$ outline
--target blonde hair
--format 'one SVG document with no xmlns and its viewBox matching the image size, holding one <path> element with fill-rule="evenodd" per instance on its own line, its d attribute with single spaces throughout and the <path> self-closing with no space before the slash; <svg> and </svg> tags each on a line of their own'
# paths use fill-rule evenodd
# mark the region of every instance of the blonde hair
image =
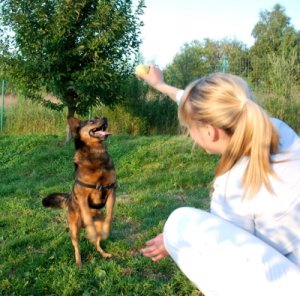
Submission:
<svg viewBox="0 0 300 296">
<path fill-rule="evenodd" d="M 269 175 L 274 175 L 271 166 L 271 162 L 270 155 L 276 152 L 279 142 L 279 137 L 269 117 L 266 113 L 254 100 L 254 98 L 246 82 L 241 78 L 232 74 L 222 73 L 213 73 L 198 80 L 190 84 L 186 89 L 180 104 L 178 113 L 180 122 L 188 127 L 192 124 L 208 124 L 221 129 L 231 137 L 226 151 L 222 155 L 216 170 L 215 177 L 219 176 L 230 170 L 239 160 L 243 156 L 248 157 L 249 161 L 243 176 L 243 182 L 244 196 L 250 197 L 255 195 L 263 184 L 270 192 L 273 192 L 269 179 Z"/>
</svg>

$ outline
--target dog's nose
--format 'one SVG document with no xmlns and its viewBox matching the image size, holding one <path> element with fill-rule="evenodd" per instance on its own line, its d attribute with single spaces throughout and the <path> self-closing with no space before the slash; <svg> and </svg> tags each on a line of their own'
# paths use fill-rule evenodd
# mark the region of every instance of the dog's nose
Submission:
<svg viewBox="0 0 300 296">
<path fill-rule="evenodd" d="M 103 124 L 107 124 L 108 122 L 107 118 L 105 117 L 102 118 Z"/>
</svg>

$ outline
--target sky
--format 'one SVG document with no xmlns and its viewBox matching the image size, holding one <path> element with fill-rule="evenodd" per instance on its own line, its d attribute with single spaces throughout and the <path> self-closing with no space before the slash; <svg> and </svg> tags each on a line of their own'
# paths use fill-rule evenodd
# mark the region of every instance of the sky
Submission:
<svg viewBox="0 0 300 296">
<path fill-rule="evenodd" d="M 259 19 L 259 13 L 266 10 L 271 11 L 276 3 L 284 7 L 286 15 L 290 18 L 291 24 L 295 29 L 300 31 L 300 0 L 205 0 L 145 0 L 146 6 L 144 13 L 140 18 L 144 23 L 141 33 L 142 40 L 141 51 L 146 63 L 154 63 L 162 68 L 171 63 L 174 57 L 185 43 L 189 43 L 194 40 L 203 41 L 206 37 L 215 40 L 221 40 L 225 38 L 241 41 L 249 47 L 253 44 L 254 40 L 251 35 L 252 30 Z"/>
</svg>

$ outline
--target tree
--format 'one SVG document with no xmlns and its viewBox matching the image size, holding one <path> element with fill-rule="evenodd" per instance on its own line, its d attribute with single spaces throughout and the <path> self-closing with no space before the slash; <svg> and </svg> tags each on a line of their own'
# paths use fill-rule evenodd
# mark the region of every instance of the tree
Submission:
<svg viewBox="0 0 300 296">
<path fill-rule="evenodd" d="M 228 71 L 242 75 L 246 70 L 241 69 L 241 62 L 243 59 L 247 59 L 248 51 L 245 45 L 235 40 L 231 41 L 226 39 L 219 41 L 215 41 L 210 39 L 206 39 L 202 42 L 196 41 L 184 45 L 181 49 L 180 52 L 176 55 L 171 64 L 166 67 L 165 74 L 166 80 L 172 84 L 176 85 L 181 88 L 185 88 L 187 84 L 194 80 L 211 72 L 222 71 L 222 63 L 225 56 L 227 57 L 229 64 Z"/>
<path fill-rule="evenodd" d="M 6 29 L 6 36 L 2 34 L 2 58 L 6 64 L 6 69 L 15 80 L 22 95 L 30 99 L 38 101 L 49 107 L 60 110 L 67 106 L 69 115 L 80 114 L 85 114 L 89 107 L 100 103 L 111 104 L 119 97 L 120 83 L 132 70 L 133 59 L 138 53 L 140 41 L 139 35 L 142 23 L 138 18 L 143 12 L 144 0 L 140 0 L 134 8 L 131 0 L 5 0 L 0 0 L 0 21 Z M 59 99 L 58 103 L 47 101 L 43 98 L 43 92 L 50 92 Z"/>
<path fill-rule="evenodd" d="M 284 50 L 287 56 L 295 47 L 300 45 L 299 35 L 290 23 L 290 19 L 285 13 L 285 9 L 280 4 L 276 4 L 271 12 L 266 10 L 260 13 L 260 18 L 258 22 L 255 26 L 252 32 L 252 36 L 255 38 L 255 42 L 251 49 L 252 53 L 260 57 L 267 55 L 265 54 L 274 53 L 280 55 Z"/>
<path fill-rule="evenodd" d="M 291 24 L 290 19 L 285 13 L 285 8 L 278 4 L 277 3 L 271 11 L 261 11 L 259 20 L 252 31 L 252 35 L 255 39 L 255 43 L 251 48 L 251 56 L 252 64 L 257 66 L 253 67 L 252 80 L 256 83 L 263 84 L 267 88 L 272 87 L 273 76 L 278 77 L 278 71 L 280 71 L 280 77 L 284 78 L 289 70 L 288 76 L 294 76 L 299 83 L 300 74 L 298 66 L 300 62 L 300 32 L 295 30 Z M 288 69 L 285 60 L 293 62 Z M 261 71 L 255 71 L 259 67 Z"/>
<path fill-rule="evenodd" d="M 268 84 L 270 88 L 279 98 L 291 99 L 292 95 L 293 88 L 297 85 L 297 80 L 300 77 L 296 74 L 300 72 L 299 62 L 298 64 L 297 60 L 297 54 L 295 51 L 290 54 L 288 58 L 285 57 L 284 53 L 280 56 L 276 56 L 275 53 L 269 54 L 268 56 L 271 66 L 269 70 L 268 80 Z"/>
<path fill-rule="evenodd" d="M 201 42 L 196 41 L 192 41 L 194 42 L 184 44 L 180 51 L 174 58 L 171 64 L 166 67 L 165 74 L 166 79 L 170 83 L 176 85 L 181 88 L 184 88 L 190 82 L 195 79 L 199 77 L 199 75 L 202 71 L 200 70 L 205 66 L 205 62 L 202 58 L 203 54 L 203 50 Z"/>
</svg>

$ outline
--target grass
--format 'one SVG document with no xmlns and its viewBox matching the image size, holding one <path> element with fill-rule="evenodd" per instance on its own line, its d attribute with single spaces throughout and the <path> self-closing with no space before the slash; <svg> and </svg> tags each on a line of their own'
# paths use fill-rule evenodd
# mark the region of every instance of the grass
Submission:
<svg viewBox="0 0 300 296">
<path fill-rule="evenodd" d="M 139 255 L 139 250 L 146 241 L 162 231 L 165 220 L 175 208 L 183 206 L 193 206 L 205 209 L 209 208 L 209 185 L 212 179 L 217 158 L 206 154 L 197 149 L 192 149 L 192 142 L 184 136 L 121 136 L 121 133 L 140 134 L 145 132 L 145 120 L 131 114 L 119 107 L 118 112 L 104 108 L 104 110 L 94 110 L 95 115 L 104 113 L 110 120 L 113 132 L 119 135 L 108 138 L 108 147 L 116 165 L 119 186 L 117 194 L 117 202 L 111 234 L 108 240 L 103 243 L 103 247 L 115 256 L 110 260 L 102 260 L 93 247 L 86 239 L 82 230 L 80 243 L 83 262 L 83 267 L 79 270 L 75 265 L 73 248 L 66 230 L 66 212 L 42 208 L 41 201 L 44 196 L 53 192 L 67 192 L 71 190 L 73 182 L 73 169 L 72 156 L 74 151 L 73 143 L 64 143 L 65 114 L 48 110 L 36 104 L 20 99 L 17 105 L 8 107 L 5 114 L 5 128 L 0 139 L 0 295 L 120 295 L 190 295 L 201 295 L 168 257 L 156 263 Z M 299 133 L 299 100 L 284 101 L 271 97 L 265 97 L 262 103 L 270 113 L 284 119 Z"/>
<path fill-rule="evenodd" d="M 115 162 L 119 186 L 117 194 L 117 202 L 111 234 L 108 240 L 103 243 L 104 249 L 115 255 L 110 261 L 102 259 L 91 244 L 86 240 L 82 230 L 80 243 L 83 262 L 83 267 L 79 270 L 75 265 L 73 249 L 66 228 L 66 213 L 62 210 L 44 209 L 41 204 L 41 199 L 46 195 L 55 191 L 66 192 L 70 191 L 73 183 L 73 171 L 72 156 L 74 151 L 73 143 L 64 143 L 64 136 L 42 135 L 0 136 L 0 256 L 0 295 L 7 295 L 152 295 L 201 295 L 177 267 L 169 257 L 155 263 L 140 255 L 138 251 L 146 241 L 162 231 L 165 220 L 176 207 L 191 206 L 207 209 L 209 205 L 208 191 L 217 158 L 206 154 L 198 149 L 192 149 L 192 142 L 186 136 L 155 136 L 149 137 L 115 136 L 108 139 L 109 151 Z"/>
</svg>

